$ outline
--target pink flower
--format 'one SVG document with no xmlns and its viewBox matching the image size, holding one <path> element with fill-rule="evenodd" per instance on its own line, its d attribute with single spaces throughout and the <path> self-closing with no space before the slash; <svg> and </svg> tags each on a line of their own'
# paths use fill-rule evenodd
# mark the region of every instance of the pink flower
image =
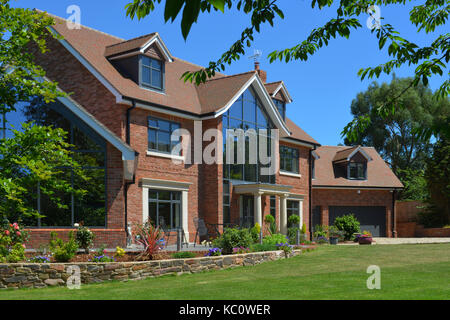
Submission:
<svg viewBox="0 0 450 320">
<path fill-rule="evenodd" d="M 26 249 L 26 245 L 24 244 L 22 244 L 23 248 Z"/>
<path fill-rule="evenodd" d="M 20 232 L 16 232 L 16 235 L 19 236 L 22 234 Z"/>
<path fill-rule="evenodd" d="M 19 228 L 18 224 L 16 223 L 14 223 L 13 226 L 15 230 L 18 230 Z"/>
<path fill-rule="evenodd" d="M 8 230 L 5 230 L 5 233 L 8 237 L 10 233 Z"/>
</svg>

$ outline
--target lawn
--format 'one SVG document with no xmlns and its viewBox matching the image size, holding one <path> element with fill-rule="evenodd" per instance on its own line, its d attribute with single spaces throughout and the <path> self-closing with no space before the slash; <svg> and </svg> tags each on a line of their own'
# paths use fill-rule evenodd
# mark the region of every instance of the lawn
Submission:
<svg viewBox="0 0 450 320">
<path fill-rule="evenodd" d="M 0 299 L 205 299 L 209 300 L 222 299 L 351 299 L 450 299 L 450 244 L 432 244 L 428 245 L 384 245 L 362 246 L 323 246 L 314 251 L 289 259 L 265 263 L 260 265 L 196 274 L 164 277 L 123 283 L 119 282 L 85 285 L 79 290 L 70 290 L 64 287 L 57 288 L 9 290 L 0 290 Z M 381 269 L 381 290 L 368 290 L 365 282 L 369 276 L 366 272 L 368 265 L 378 265 Z"/>
</svg>

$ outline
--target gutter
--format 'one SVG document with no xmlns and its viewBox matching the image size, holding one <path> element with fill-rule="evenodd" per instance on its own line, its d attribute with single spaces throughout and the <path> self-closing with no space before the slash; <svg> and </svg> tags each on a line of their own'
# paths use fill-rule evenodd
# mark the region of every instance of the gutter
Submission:
<svg viewBox="0 0 450 320">
<path fill-rule="evenodd" d="M 312 156 L 313 158 L 312 153 L 318 147 L 314 146 L 312 150 L 311 148 L 309 151 L 309 223 L 310 239 L 312 242 L 313 238 L 313 234 L 312 229 L 313 229 L 312 222 L 312 216 L 313 212 L 312 205 Z"/>
<path fill-rule="evenodd" d="M 396 194 L 396 190 L 394 189 L 392 193 L 392 229 L 392 237 L 395 238 L 397 237 L 396 224 L 396 219 L 395 204 Z"/>
</svg>

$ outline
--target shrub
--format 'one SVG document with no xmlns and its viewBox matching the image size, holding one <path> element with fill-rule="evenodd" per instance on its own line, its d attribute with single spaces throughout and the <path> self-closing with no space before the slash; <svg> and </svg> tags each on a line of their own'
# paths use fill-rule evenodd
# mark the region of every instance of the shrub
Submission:
<svg viewBox="0 0 450 320">
<path fill-rule="evenodd" d="M 280 250 L 284 251 L 286 257 L 289 256 L 287 255 L 293 251 L 293 246 L 292 246 L 288 243 L 278 243 L 276 246 L 278 250 Z"/>
<path fill-rule="evenodd" d="M 81 224 L 77 229 L 76 236 L 76 240 L 80 248 L 84 249 L 87 254 L 89 254 L 89 249 L 92 245 L 94 241 L 95 236 L 91 230 Z"/>
<path fill-rule="evenodd" d="M 144 246 L 144 250 L 142 255 L 146 255 L 149 259 L 153 259 L 154 255 L 160 252 L 164 248 L 165 244 L 162 231 L 157 227 L 153 226 L 151 223 L 146 223 L 143 225 L 136 225 L 135 230 L 136 228 L 135 234 L 137 235 L 136 240 L 138 243 Z"/>
<path fill-rule="evenodd" d="M 346 215 L 339 217 L 337 217 L 334 224 L 338 229 L 344 232 L 344 239 L 347 240 L 353 240 L 354 235 L 352 234 L 360 232 L 360 224 L 359 222 L 353 214 L 348 214 L 350 215 Z"/>
<path fill-rule="evenodd" d="M 257 223 L 256 222 L 255 226 L 250 229 L 250 232 L 254 243 L 260 242 L 259 241 L 261 228 L 259 224 Z"/>
<path fill-rule="evenodd" d="M 271 244 L 276 245 L 280 243 L 287 243 L 288 241 L 287 237 L 285 235 L 281 234 L 275 234 L 267 236 L 263 239 L 263 244 Z"/>
<path fill-rule="evenodd" d="M 24 253 L 25 247 L 25 243 L 28 239 L 28 233 L 22 229 L 20 225 L 16 222 L 11 224 L 8 220 L 4 220 L 4 222 L 0 226 L 0 262 L 18 262 L 25 259 Z"/>
<path fill-rule="evenodd" d="M 78 245 L 75 239 L 72 230 L 69 233 L 69 239 L 66 243 L 61 239 L 57 238 L 57 233 L 51 231 L 51 239 L 49 245 L 50 250 L 52 254 L 57 262 L 67 262 L 71 260 L 76 254 L 78 249 Z"/>
<path fill-rule="evenodd" d="M 327 238 L 328 236 L 328 226 L 326 225 L 316 225 L 315 228 L 315 230 L 313 234 L 314 238 L 318 238 L 320 237 Z"/>
<path fill-rule="evenodd" d="M 278 249 L 277 248 L 275 244 L 268 243 L 265 243 L 261 244 L 254 244 L 251 246 L 251 250 L 254 252 L 255 252 L 274 251 Z"/>
<path fill-rule="evenodd" d="M 182 252 L 177 252 L 172 254 L 172 258 L 179 259 L 195 258 L 196 257 L 196 253 L 187 251 L 180 251 Z"/>
<path fill-rule="evenodd" d="M 7 262 L 11 263 L 15 263 L 26 260 L 25 259 L 25 249 L 23 245 L 19 243 L 16 243 L 9 251 L 9 252 L 6 258 Z"/>
<path fill-rule="evenodd" d="M 426 207 L 424 211 L 418 213 L 418 222 L 426 228 L 438 228 L 443 226 L 447 223 L 445 215 L 443 215 L 435 206 L 429 205 L 431 206 Z"/>
<path fill-rule="evenodd" d="M 106 255 L 106 245 L 104 244 L 102 245 L 96 250 L 95 255 L 98 256 Z"/>
<path fill-rule="evenodd" d="M 291 244 L 295 244 L 296 242 L 297 235 L 297 231 L 300 229 L 296 227 L 290 227 L 288 230 L 288 235 L 289 243 Z M 299 241 L 301 238 L 301 233 L 300 231 L 300 236 Z"/>
<path fill-rule="evenodd" d="M 344 238 L 344 232 L 340 230 L 335 226 L 331 226 L 328 228 L 328 232 L 330 239 L 331 237 L 336 238 L 340 239 L 338 240 L 343 240 Z"/>
<path fill-rule="evenodd" d="M 266 215 L 264 219 L 264 221 L 268 226 L 268 230 L 270 234 L 272 234 L 276 233 L 276 225 L 275 218 L 271 215 Z"/>
<path fill-rule="evenodd" d="M 289 215 L 288 221 L 288 225 L 291 227 L 297 227 L 300 223 L 300 217 L 298 215 L 294 214 L 290 216 Z"/>
<path fill-rule="evenodd" d="M 230 254 L 233 252 L 233 248 L 240 247 L 249 247 L 253 243 L 253 239 L 251 234 L 249 230 L 247 229 L 230 228 L 226 228 L 222 235 L 212 241 L 213 247 L 220 248 L 224 254 Z"/>
</svg>

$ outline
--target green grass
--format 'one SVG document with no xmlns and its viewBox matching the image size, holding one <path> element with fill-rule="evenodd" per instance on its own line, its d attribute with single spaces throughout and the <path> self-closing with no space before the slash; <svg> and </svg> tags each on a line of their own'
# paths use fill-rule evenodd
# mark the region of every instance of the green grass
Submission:
<svg viewBox="0 0 450 320">
<path fill-rule="evenodd" d="M 172 276 L 123 283 L 113 282 L 99 284 L 85 285 L 79 290 L 71 290 L 63 288 L 0 290 L 0 299 L 201 299 L 213 300 L 218 299 L 396 299 L 450 299 L 450 244 L 431 244 L 429 245 L 385 245 L 363 246 L 325 246 L 293 258 L 270 262 L 255 266 L 239 268 L 188 275 Z M 367 290 L 366 281 L 369 276 L 366 272 L 368 265 L 378 265 L 381 269 L 381 290 Z"/>
</svg>

